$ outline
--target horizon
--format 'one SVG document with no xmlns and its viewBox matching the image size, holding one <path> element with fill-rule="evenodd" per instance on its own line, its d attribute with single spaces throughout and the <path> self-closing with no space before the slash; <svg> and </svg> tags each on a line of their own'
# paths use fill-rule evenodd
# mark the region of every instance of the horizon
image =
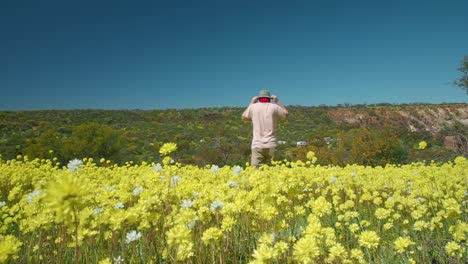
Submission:
<svg viewBox="0 0 468 264">
<path fill-rule="evenodd" d="M 284 105 L 314 106 L 348 104 L 414 104 L 468 103 L 468 95 L 452 83 L 462 75 L 457 69 L 468 52 L 468 34 L 462 34 L 468 24 L 468 0 L 454 0 L 443 2 L 435 0 L 378 2 L 369 0 L 347 1 L 333 0 L 299 1 L 229 1 L 207 0 L 202 2 L 172 1 L 81 1 L 77 3 L 49 0 L 39 2 L 25 0 L 2 3 L 0 10 L 0 32 L 6 41 L 0 42 L 0 71 L 2 75 L 0 79 L 0 110 L 95 109 L 192 109 L 211 107 L 246 107 L 253 96 L 265 88 L 276 94 Z"/>
<path fill-rule="evenodd" d="M 6 110 L 0 109 L 0 112 L 20 112 L 61 111 L 160 111 L 183 110 L 192 110 L 215 109 L 231 108 L 235 109 L 238 108 L 243 109 L 248 106 L 214 106 L 212 107 L 204 107 L 182 108 L 155 108 L 151 109 L 131 108 L 117 108 L 113 109 L 109 108 L 66 108 L 62 109 L 58 108 L 42 109 L 22 109 Z M 297 107 L 312 108 L 345 108 L 368 107 L 382 107 L 405 106 L 451 106 L 464 105 L 468 106 L 468 103 L 456 102 L 430 103 L 416 102 L 411 103 L 384 103 L 362 104 L 346 104 L 348 103 L 333 105 L 298 105 L 285 105 L 286 107 L 291 108 Z"/>
</svg>

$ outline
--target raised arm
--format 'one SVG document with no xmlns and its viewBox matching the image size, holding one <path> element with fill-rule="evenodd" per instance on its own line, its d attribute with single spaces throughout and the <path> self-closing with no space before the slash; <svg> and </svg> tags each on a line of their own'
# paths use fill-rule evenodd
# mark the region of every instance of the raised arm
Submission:
<svg viewBox="0 0 468 264">
<path fill-rule="evenodd" d="M 249 113 L 248 114 L 249 106 L 256 103 L 258 99 L 258 96 L 254 96 L 251 100 L 248 106 L 244 111 L 242 115 L 242 119 L 245 120 L 250 120 Z"/>
<path fill-rule="evenodd" d="M 288 111 L 286 107 L 280 102 L 278 97 L 276 96 L 272 96 L 273 101 L 280 107 L 284 110 L 285 116 L 283 117 L 287 117 L 288 113 Z"/>
</svg>

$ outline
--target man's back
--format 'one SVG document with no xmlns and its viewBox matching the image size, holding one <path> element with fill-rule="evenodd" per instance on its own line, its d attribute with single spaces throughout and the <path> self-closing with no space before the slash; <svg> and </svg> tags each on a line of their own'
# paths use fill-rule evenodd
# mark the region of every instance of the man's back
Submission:
<svg viewBox="0 0 468 264">
<path fill-rule="evenodd" d="M 271 103 L 254 103 L 249 106 L 246 112 L 246 118 L 251 119 L 253 124 L 253 133 L 252 148 L 270 148 L 276 146 L 276 139 L 275 132 L 276 120 L 279 118 L 283 118 L 286 116 L 286 112 L 282 108 L 275 104 Z"/>
<path fill-rule="evenodd" d="M 276 146 L 275 126 L 278 118 L 284 118 L 288 115 L 288 111 L 280 101 L 277 96 L 271 96 L 269 91 L 265 90 L 261 90 L 258 96 L 254 96 L 251 100 L 249 105 L 242 114 L 242 118 L 252 120 L 253 126 L 253 138 L 251 148 L 252 153 L 251 158 L 251 165 L 257 168 L 263 164 L 270 164 L 274 157 Z"/>
</svg>

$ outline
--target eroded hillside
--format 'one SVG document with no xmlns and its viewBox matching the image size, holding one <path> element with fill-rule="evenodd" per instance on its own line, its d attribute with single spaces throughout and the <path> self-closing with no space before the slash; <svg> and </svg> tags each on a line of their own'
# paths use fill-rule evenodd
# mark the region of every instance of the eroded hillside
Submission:
<svg viewBox="0 0 468 264">
<path fill-rule="evenodd" d="M 336 122 L 369 127 L 378 126 L 394 126 L 412 131 L 426 131 L 435 134 L 445 127 L 457 122 L 468 125 L 468 104 L 452 104 L 450 105 L 416 105 L 394 106 L 364 107 L 353 107 L 333 108 L 328 111 L 329 117 Z"/>
</svg>

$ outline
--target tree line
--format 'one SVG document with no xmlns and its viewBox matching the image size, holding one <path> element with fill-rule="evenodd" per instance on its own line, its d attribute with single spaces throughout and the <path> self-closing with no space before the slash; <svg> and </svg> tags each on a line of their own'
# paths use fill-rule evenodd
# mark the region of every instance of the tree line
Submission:
<svg viewBox="0 0 468 264">
<path fill-rule="evenodd" d="M 64 165 L 70 160 L 77 158 L 92 158 L 98 162 L 103 158 L 114 164 L 123 164 L 127 162 L 160 162 L 159 147 L 166 142 L 177 142 L 178 149 L 174 156 L 175 160 L 182 163 L 203 166 L 210 164 L 225 165 L 244 165 L 250 158 L 251 124 L 243 122 L 240 117 L 243 108 L 224 107 L 218 108 L 151 110 L 56 110 L 30 111 L 0 111 L 0 153 L 3 160 L 14 159 L 19 155 L 43 159 L 55 159 Z M 316 107 L 289 106 L 290 114 L 287 121 L 278 123 L 277 136 L 283 143 L 278 146 L 276 159 L 297 160 L 305 160 L 307 152 L 314 151 L 318 158 L 317 163 L 325 165 L 330 164 L 344 165 L 353 163 L 373 166 L 384 165 L 388 163 L 403 164 L 415 161 L 446 161 L 458 155 L 467 155 L 462 150 L 444 149 L 444 138 L 449 135 L 459 135 L 463 138 L 468 138 L 468 130 L 466 125 L 456 122 L 434 134 L 427 131 L 411 131 L 397 123 L 389 123 L 384 126 L 372 124 L 363 126 L 336 122 L 329 112 L 337 107 L 320 106 Z M 379 115 L 369 106 L 346 106 L 350 108 L 363 108 L 372 115 Z M 410 108 L 419 106 L 382 105 L 383 108 Z M 417 147 L 420 141 L 426 141 L 429 147 L 422 150 Z M 298 141 L 308 142 L 305 146 L 297 146 Z"/>
</svg>

